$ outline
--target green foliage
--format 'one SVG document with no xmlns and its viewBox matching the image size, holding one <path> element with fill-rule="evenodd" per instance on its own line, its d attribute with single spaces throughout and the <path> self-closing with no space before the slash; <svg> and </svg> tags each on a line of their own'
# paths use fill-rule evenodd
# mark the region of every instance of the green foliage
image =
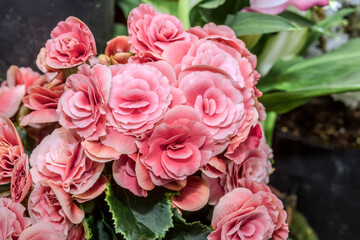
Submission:
<svg viewBox="0 0 360 240">
<path fill-rule="evenodd" d="M 177 7 L 178 3 L 177 1 L 167 0 L 142 0 L 142 2 L 150 5 L 153 6 L 156 11 L 164 13 L 167 13 L 178 17 Z"/>
<path fill-rule="evenodd" d="M 246 35 L 259 34 L 270 33 L 284 31 L 290 31 L 299 29 L 295 24 L 288 20 L 282 17 L 275 15 L 270 15 L 258 13 L 248 12 L 239 12 L 234 15 L 228 15 L 225 21 L 225 24 L 232 28 L 235 32 L 237 36 L 242 36 Z"/>
<path fill-rule="evenodd" d="M 126 37 L 128 34 L 127 28 L 124 24 L 118 23 L 116 23 L 114 26 L 114 28 L 113 37 L 125 35 Z"/>
<path fill-rule="evenodd" d="M 85 235 L 86 239 L 91 240 L 111 240 L 122 239 L 118 237 L 117 237 L 113 229 L 104 219 L 100 220 L 95 220 L 93 216 L 89 216 L 91 217 L 86 218 L 84 222 L 83 223 L 85 231 Z"/>
<path fill-rule="evenodd" d="M 16 130 L 17 130 L 21 138 L 24 148 L 26 155 L 27 153 L 29 157 L 32 151 L 35 147 L 35 140 L 31 137 L 29 135 L 25 129 L 19 126 L 15 123 Z"/>
<path fill-rule="evenodd" d="M 290 232 L 289 237 L 290 239 L 299 240 L 319 240 L 318 236 L 316 234 L 303 215 L 295 209 L 293 207 L 292 212 L 292 221 L 290 227 Z"/>
<path fill-rule="evenodd" d="M 181 216 L 176 209 L 173 209 L 173 217 L 174 227 L 169 230 L 165 237 L 166 240 L 206 240 L 208 235 L 210 234 L 211 230 L 209 227 L 203 225 L 199 222 L 187 223 Z"/>
<path fill-rule="evenodd" d="M 298 106 L 307 102 L 310 98 L 348 91 L 355 91 L 360 90 L 360 70 L 359 66 L 360 58 L 360 39 L 353 39 L 337 50 L 332 52 L 315 58 L 309 59 L 296 58 L 289 61 L 278 61 L 269 73 L 269 74 L 259 81 L 258 87 L 264 94 L 260 99 L 268 111 L 273 111 L 279 113 L 284 113 Z"/>
<path fill-rule="evenodd" d="M 129 14 L 132 9 L 137 7 L 143 2 L 140 0 L 116 0 L 116 3 L 123 12 L 125 17 L 127 18 Z"/>
<path fill-rule="evenodd" d="M 109 206 L 114 222 L 115 232 L 123 235 L 125 239 L 154 239 L 163 237 L 170 227 L 173 227 L 172 221 L 171 202 L 165 195 L 164 191 L 156 189 L 150 192 L 146 198 L 136 196 L 132 193 L 110 182 L 107 186 L 106 191 L 106 196 L 105 200 Z"/>
</svg>

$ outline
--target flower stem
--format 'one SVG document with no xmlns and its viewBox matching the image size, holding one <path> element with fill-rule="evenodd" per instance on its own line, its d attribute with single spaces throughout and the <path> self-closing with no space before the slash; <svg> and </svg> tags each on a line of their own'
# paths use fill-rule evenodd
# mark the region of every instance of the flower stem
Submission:
<svg viewBox="0 0 360 240">
<path fill-rule="evenodd" d="M 190 11 L 190 0 L 179 0 L 178 3 L 178 15 L 181 22 L 183 23 L 184 29 L 185 30 L 189 28 L 190 28 L 190 21 L 189 17 Z"/>
</svg>

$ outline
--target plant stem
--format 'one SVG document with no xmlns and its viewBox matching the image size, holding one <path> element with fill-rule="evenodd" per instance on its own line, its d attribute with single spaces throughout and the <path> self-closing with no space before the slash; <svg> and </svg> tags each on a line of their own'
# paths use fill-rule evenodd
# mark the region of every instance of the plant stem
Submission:
<svg viewBox="0 0 360 240">
<path fill-rule="evenodd" d="M 178 0 L 178 15 L 180 20 L 183 24 L 184 28 L 184 30 L 190 28 L 190 22 L 189 18 L 190 8 L 190 0 Z"/>
</svg>

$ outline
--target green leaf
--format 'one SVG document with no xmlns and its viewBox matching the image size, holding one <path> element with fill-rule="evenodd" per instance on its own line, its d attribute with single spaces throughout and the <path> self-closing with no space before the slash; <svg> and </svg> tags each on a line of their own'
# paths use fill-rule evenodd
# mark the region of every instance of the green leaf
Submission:
<svg viewBox="0 0 360 240">
<path fill-rule="evenodd" d="M 154 7 L 155 11 L 157 11 L 163 13 L 167 13 L 178 17 L 177 8 L 177 1 L 167 0 L 142 0 L 142 2 L 150 5 Z"/>
<path fill-rule="evenodd" d="M 128 35 L 127 26 L 123 24 L 119 23 L 115 23 L 117 24 L 114 24 L 114 30 L 113 35 L 114 37 L 119 36 L 123 36 L 123 35 L 127 36 Z"/>
<path fill-rule="evenodd" d="M 165 193 L 156 189 L 148 193 L 148 197 L 139 197 L 113 183 L 108 183 L 107 188 L 106 196 L 105 200 L 110 207 L 110 211 L 113 217 L 115 229 L 115 233 L 120 233 L 127 239 L 153 239 L 162 237 L 169 228 L 173 226 L 172 221 L 171 202 L 165 195 Z"/>
<path fill-rule="evenodd" d="M 16 130 L 17 130 L 20 136 L 24 147 L 25 153 L 29 155 L 30 157 L 32 150 L 36 147 L 35 143 L 35 140 L 31 137 L 28 134 L 25 129 L 17 125 L 17 123 L 15 123 Z"/>
<path fill-rule="evenodd" d="M 275 15 L 271 15 L 259 13 L 247 12 L 237 12 L 236 15 L 228 15 L 225 21 L 225 24 L 232 28 L 235 32 L 237 36 L 243 36 L 245 35 L 260 34 L 287 31 L 298 30 L 298 27 L 290 21 L 282 17 Z"/>
<path fill-rule="evenodd" d="M 90 217 L 85 219 L 85 223 L 82 224 L 85 226 L 86 231 L 86 235 L 87 239 L 92 240 L 114 240 L 119 239 L 114 232 L 114 231 L 111 226 L 110 226 L 103 220 L 95 220 L 92 215 Z"/>
<path fill-rule="evenodd" d="M 132 9 L 139 6 L 142 2 L 141 0 L 116 0 L 116 3 L 123 12 L 125 17 L 127 18 L 129 14 Z"/>
<path fill-rule="evenodd" d="M 290 227 L 290 236 L 288 236 L 292 239 L 301 240 L 319 240 L 319 239 L 317 235 L 309 224 L 304 215 L 303 215 L 298 211 L 294 208 L 292 208 L 292 219 Z"/>
<path fill-rule="evenodd" d="M 316 24 L 315 22 L 308 18 L 300 15 L 292 11 L 289 11 L 287 10 L 282 13 L 278 15 L 288 20 L 296 23 L 300 25 L 308 28 L 316 32 L 318 32 L 321 34 L 326 34 L 331 35 L 331 32 Z"/>
<path fill-rule="evenodd" d="M 360 90 L 360 70 L 359 66 L 360 60 L 360 39 L 353 39 L 337 50 L 312 59 L 304 59 L 298 58 L 288 61 L 280 61 L 276 63 L 268 75 L 259 81 L 258 88 L 264 93 L 260 100 L 264 105 L 268 111 L 274 111 L 278 113 L 283 113 L 288 111 L 307 102 L 310 99 L 317 96 L 321 96 L 349 91 L 356 91 Z"/>
<path fill-rule="evenodd" d="M 173 209 L 173 217 L 174 227 L 169 230 L 165 237 L 166 240 L 206 240 L 208 235 L 210 234 L 211 230 L 209 227 L 203 225 L 199 222 L 187 223 L 180 215 L 176 209 Z"/>
<path fill-rule="evenodd" d="M 355 12 L 355 9 L 353 8 L 347 8 L 343 9 L 333 15 L 326 18 L 318 23 L 318 26 L 328 32 L 328 29 L 336 24 L 340 23 L 344 18 L 345 17 L 354 12 Z M 303 48 L 303 51 L 301 52 L 305 52 L 308 49 L 310 45 L 314 43 L 322 34 L 320 31 L 314 31 L 308 38 L 307 42 L 306 43 Z"/>
</svg>

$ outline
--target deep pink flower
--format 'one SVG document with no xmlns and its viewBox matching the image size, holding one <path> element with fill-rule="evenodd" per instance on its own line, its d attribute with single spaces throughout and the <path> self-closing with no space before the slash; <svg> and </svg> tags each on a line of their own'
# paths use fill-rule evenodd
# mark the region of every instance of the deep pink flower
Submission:
<svg viewBox="0 0 360 240">
<path fill-rule="evenodd" d="M 64 69 L 73 67 L 81 64 L 87 61 L 91 57 L 97 54 L 95 40 L 91 32 L 87 26 L 80 20 L 74 17 L 69 17 L 64 21 L 59 22 L 56 27 L 52 30 L 51 35 L 51 39 L 47 40 L 45 47 L 45 68 L 49 67 L 53 69 Z M 39 61 L 39 62 L 41 66 L 41 61 Z"/>
<path fill-rule="evenodd" d="M 215 207 L 212 220 L 212 226 L 215 230 L 208 237 L 209 240 L 226 239 L 256 239 L 260 240 L 267 239 L 272 239 L 283 240 L 287 239 L 288 231 L 280 237 L 277 233 L 278 230 L 287 228 L 287 224 L 285 223 L 286 213 L 283 209 L 283 205 L 280 200 L 270 192 L 265 191 L 261 191 L 254 193 L 245 188 L 237 188 L 222 197 L 219 202 Z"/>
<path fill-rule="evenodd" d="M 11 184 L 10 188 L 11 192 L 11 197 L 14 202 L 22 202 L 30 191 L 32 184 L 32 179 L 30 173 L 28 157 L 26 154 L 22 154 L 18 160 L 14 168 L 11 179 Z"/>
<path fill-rule="evenodd" d="M 63 191 L 59 191 L 59 188 L 54 185 L 49 185 L 44 181 L 42 182 L 37 182 L 35 185 L 33 190 L 30 195 L 28 204 L 28 208 L 29 214 L 31 218 L 34 223 L 41 222 L 46 222 L 51 223 L 54 228 L 65 236 L 67 235 L 73 223 L 79 224 L 84 217 L 84 213 L 73 203 L 69 194 Z"/>
<path fill-rule="evenodd" d="M 52 224 L 47 222 L 38 222 L 27 228 L 21 233 L 18 240 L 64 240 L 65 236 L 60 232 L 56 230 Z"/>
<path fill-rule="evenodd" d="M 141 187 L 139 186 L 136 174 L 135 166 L 136 166 L 137 161 L 139 161 L 139 155 L 137 154 L 132 154 L 130 155 L 121 155 L 119 159 L 114 161 L 113 164 L 112 169 L 113 173 L 113 177 L 117 184 L 121 185 L 120 186 L 129 190 L 133 193 L 138 196 L 142 196 L 146 197 L 147 195 L 147 191 Z"/>
<path fill-rule="evenodd" d="M 26 115 L 21 117 L 20 125 L 22 126 L 47 123 L 56 122 L 60 119 L 56 111 L 58 104 L 59 99 L 64 92 L 64 84 L 60 84 L 56 86 L 51 86 L 51 84 L 46 82 L 46 81 L 39 85 L 34 85 L 28 88 L 27 95 L 22 99 L 24 106 L 32 111 Z"/>
<path fill-rule="evenodd" d="M 0 120 L 0 184 L 5 184 L 10 183 L 13 172 L 16 164 L 20 158 L 21 155 L 24 154 L 24 148 L 20 136 L 17 131 L 13 124 L 7 117 L 3 116 Z"/>
<path fill-rule="evenodd" d="M 327 0 L 275 0 L 271 1 L 265 0 L 250 0 L 250 7 L 243 9 L 243 11 L 251 11 L 275 15 L 280 13 L 284 11 L 289 5 L 293 5 L 297 7 L 299 9 L 303 11 L 307 10 L 312 7 L 315 6 L 323 6 L 328 5 L 329 1 Z"/>
<path fill-rule="evenodd" d="M 212 154 L 213 142 L 211 136 L 202 122 L 199 113 L 194 109 L 188 106 L 184 106 L 178 105 L 168 111 L 161 122 L 155 126 L 154 130 L 149 138 L 140 143 L 140 153 L 142 153 L 140 160 L 145 167 L 149 171 L 152 181 L 157 185 L 163 185 L 169 182 L 177 180 L 185 180 L 188 176 L 192 175 L 208 162 Z"/>
<path fill-rule="evenodd" d="M 32 178 L 35 183 L 43 180 L 61 187 L 64 191 L 73 195 L 78 194 L 82 194 L 89 190 L 98 180 L 104 167 L 104 163 L 99 163 L 91 160 L 86 156 L 84 150 L 81 145 L 80 138 L 72 131 L 67 130 L 63 128 L 59 128 L 54 130 L 51 135 L 46 136 L 38 146 L 33 151 L 30 158 L 31 170 L 30 168 Z"/>
<path fill-rule="evenodd" d="M 130 13 L 128 19 L 129 42 L 131 45 L 131 49 L 134 53 L 145 52 L 149 51 L 161 54 L 165 47 L 170 43 L 190 39 L 186 32 L 183 31 L 183 25 L 179 19 L 174 16 L 167 14 L 155 12 L 151 6 L 144 4 L 140 4 L 137 8 L 133 9 Z"/>
<path fill-rule="evenodd" d="M 132 63 L 124 65 L 119 65 L 111 66 L 113 75 L 109 100 L 109 110 L 107 114 L 107 118 L 115 130 L 130 135 L 138 136 L 153 128 L 156 123 L 160 120 L 168 109 L 172 99 L 170 81 L 168 75 L 174 76 L 172 67 L 167 62 L 155 62 L 157 63 L 143 65 Z"/>
<path fill-rule="evenodd" d="M 14 202 L 8 198 L 0 198 L 0 239 L 9 240 L 17 240 L 22 231 L 30 226 L 31 222 L 30 218 L 24 216 L 25 211 L 25 207 L 19 203 Z"/>
<path fill-rule="evenodd" d="M 60 116 L 59 124 L 68 129 L 73 129 L 82 137 L 86 139 L 96 140 L 100 137 L 106 135 L 105 126 L 106 122 L 105 118 L 106 108 L 110 92 L 111 80 L 111 70 L 105 65 L 98 64 L 90 68 L 89 64 L 78 67 L 78 73 L 69 76 L 66 82 L 66 90 L 59 100 L 57 111 Z"/>
</svg>

